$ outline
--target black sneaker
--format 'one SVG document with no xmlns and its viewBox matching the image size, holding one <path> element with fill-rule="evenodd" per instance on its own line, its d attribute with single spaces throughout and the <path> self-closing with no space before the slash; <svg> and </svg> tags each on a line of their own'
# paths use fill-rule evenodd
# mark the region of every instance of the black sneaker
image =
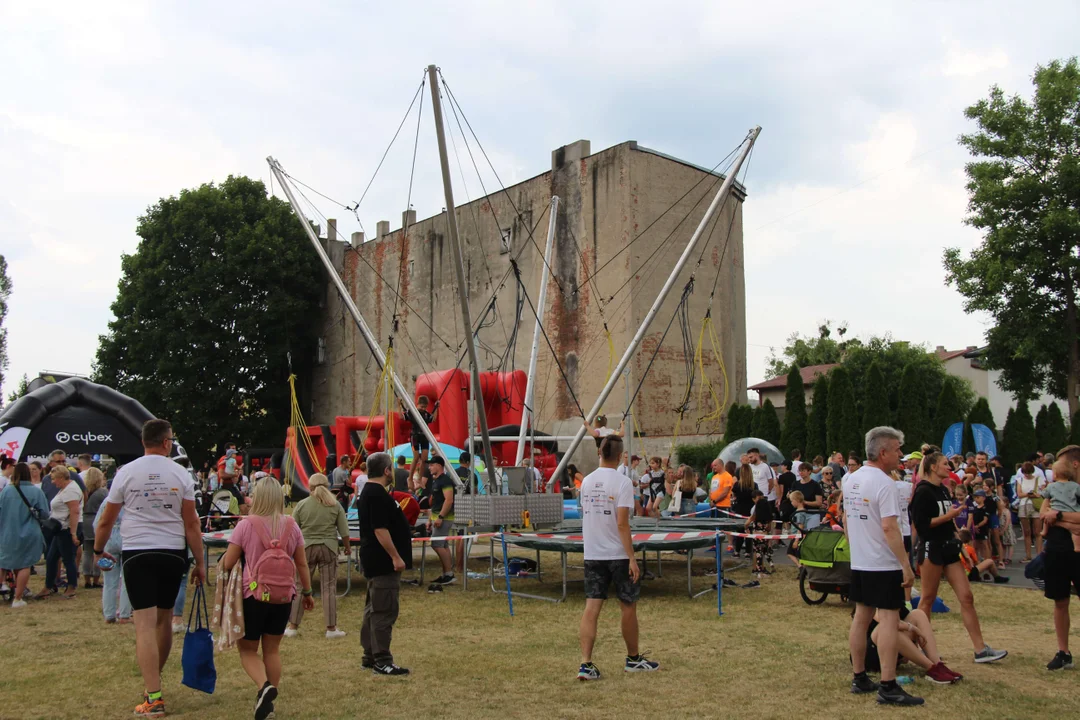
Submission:
<svg viewBox="0 0 1080 720">
<path fill-rule="evenodd" d="M 996 584 L 1004 584 L 1010 582 L 1010 578 L 1005 576 L 999 575 L 995 575 L 993 582 Z"/>
<path fill-rule="evenodd" d="M 577 678 L 580 681 L 588 681 L 599 680 L 601 676 L 599 669 L 591 662 L 589 663 L 582 663 L 579 667 Z"/>
<path fill-rule="evenodd" d="M 639 653 L 637 656 L 627 656 L 624 668 L 625 672 L 649 672 L 659 670 L 659 663 L 647 659 L 644 655 Z"/>
<path fill-rule="evenodd" d="M 265 720 L 274 713 L 274 701 L 278 694 L 276 687 L 272 685 L 267 681 L 260 690 L 257 695 L 254 711 L 254 716 L 255 720 Z"/>
<path fill-rule="evenodd" d="M 761 583 L 757 580 L 753 580 L 741 586 L 744 589 L 755 589 L 761 587 Z"/>
<path fill-rule="evenodd" d="M 879 689 L 879 684 L 870 679 L 865 673 L 860 676 L 854 676 L 851 686 L 851 694 L 866 694 L 874 692 Z"/>
<path fill-rule="evenodd" d="M 392 663 L 387 664 L 375 664 L 372 670 L 373 674 L 379 676 L 407 676 L 410 672 L 409 670 L 398 666 Z"/>
<path fill-rule="evenodd" d="M 1052 660 L 1047 665 L 1047 670 L 1054 671 L 1064 669 L 1069 669 L 1073 668 L 1073 660 L 1071 654 L 1063 651 L 1058 651 Z"/>
<path fill-rule="evenodd" d="M 453 584 L 457 581 L 455 577 L 452 573 L 450 574 L 445 574 L 440 576 L 433 581 L 433 584 L 443 586 Z"/>
<path fill-rule="evenodd" d="M 371 669 L 375 667 L 375 664 L 373 660 L 362 658 L 361 665 L 362 669 Z"/>
<path fill-rule="evenodd" d="M 909 694 L 898 684 L 890 688 L 883 684 L 878 687 L 877 704 L 905 706 L 916 706 L 924 704 L 923 698 L 913 696 Z"/>
<path fill-rule="evenodd" d="M 724 578 L 722 582 L 723 587 L 728 588 L 735 588 L 739 585 L 733 580 L 729 578 Z"/>
<path fill-rule="evenodd" d="M 427 593 L 434 593 L 443 592 L 443 587 L 437 583 L 433 583 L 428 586 Z"/>
</svg>

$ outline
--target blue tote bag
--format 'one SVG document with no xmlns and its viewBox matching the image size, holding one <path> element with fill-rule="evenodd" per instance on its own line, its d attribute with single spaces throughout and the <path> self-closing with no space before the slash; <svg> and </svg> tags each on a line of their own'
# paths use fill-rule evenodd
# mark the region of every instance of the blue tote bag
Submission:
<svg viewBox="0 0 1080 720">
<path fill-rule="evenodd" d="M 207 608 L 204 588 L 202 584 L 197 584 L 195 590 L 182 652 L 183 685 L 210 694 L 214 692 L 216 681 L 216 670 L 214 664 L 214 646 L 213 637 L 208 627 L 209 616 Z M 194 619 L 194 629 L 191 623 Z"/>
</svg>

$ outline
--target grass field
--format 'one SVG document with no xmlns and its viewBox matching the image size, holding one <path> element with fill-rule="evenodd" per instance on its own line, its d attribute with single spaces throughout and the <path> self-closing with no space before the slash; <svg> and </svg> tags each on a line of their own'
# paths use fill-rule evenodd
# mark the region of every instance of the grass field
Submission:
<svg viewBox="0 0 1080 720">
<path fill-rule="evenodd" d="M 355 578 L 353 592 L 339 601 L 339 626 L 350 634 L 337 642 L 322 638 L 321 611 L 307 615 L 299 638 L 283 641 L 284 672 L 277 718 L 619 718 L 861 718 L 882 713 L 871 697 L 850 695 L 847 650 L 848 609 L 835 598 L 815 608 L 800 601 L 794 568 L 782 567 L 757 590 L 728 590 L 724 596 L 725 617 L 717 617 L 714 593 L 690 602 L 685 593 L 684 558 L 666 564 L 664 579 L 646 582 L 639 607 L 642 647 L 663 669 L 652 675 L 622 673 L 623 652 L 614 602 L 603 612 L 595 661 L 606 676 L 598 683 L 580 683 L 574 678 L 579 658 L 577 626 L 584 602 L 579 583 L 563 605 L 515 598 L 516 618 L 508 617 L 506 596 L 492 593 L 485 581 L 476 581 L 465 594 L 458 585 L 434 596 L 414 587 L 404 587 L 393 647 L 397 661 L 414 672 L 408 679 L 377 678 L 360 669 L 359 625 L 363 606 L 363 579 Z M 50 599 L 17 611 L 0 607 L 0 718 L 128 718 L 143 689 L 134 658 L 134 627 L 103 624 L 99 591 L 80 590 L 75 600 Z M 889 711 L 953 718 L 1076 717 L 1080 712 L 1079 671 L 1050 674 L 1044 667 L 1055 651 L 1050 604 L 1036 591 L 979 585 L 975 591 L 986 637 L 992 645 L 1010 650 L 1010 657 L 996 665 L 974 665 L 958 611 L 933 618 L 939 646 L 948 664 L 967 677 L 959 685 L 937 687 L 920 678 L 908 689 L 927 698 L 923 709 Z M 240 668 L 235 651 L 217 655 L 218 689 L 212 697 L 180 686 L 180 635 L 163 678 L 169 716 L 204 719 L 249 717 L 256 689 Z M 740 583 L 749 579 L 746 569 L 731 574 Z M 955 599 L 946 585 L 941 596 L 951 605 Z M 558 555 L 544 556 L 554 572 Z M 31 579 L 36 592 L 42 585 L 40 574 Z M 581 556 L 570 556 L 571 565 L 581 565 Z M 488 568 L 474 559 L 474 569 Z"/>
</svg>

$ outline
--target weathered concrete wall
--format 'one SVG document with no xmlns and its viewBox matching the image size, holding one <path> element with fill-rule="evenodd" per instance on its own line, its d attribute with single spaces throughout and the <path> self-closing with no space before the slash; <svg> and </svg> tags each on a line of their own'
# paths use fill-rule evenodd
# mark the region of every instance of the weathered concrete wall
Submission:
<svg viewBox="0 0 1080 720">
<path fill-rule="evenodd" d="M 538 427 L 555 434 L 571 434 L 581 425 L 575 398 L 587 411 L 605 384 L 609 366 L 618 360 L 715 192 L 711 178 L 699 169 L 625 143 L 590 156 L 587 142 L 580 141 L 552 153 L 552 170 L 457 209 L 474 325 L 484 314 L 494 293 L 494 314 L 489 313 L 478 336 L 481 370 L 496 369 L 518 325 L 512 366 L 527 369 L 534 320 L 529 303 L 520 295 L 509 261 L 515 256 L 530 300 L 535 305 L 542 271 L 549 287 L 543 325 L 570 382 L 565 383 L 542 337 L 537 372 Z M 383 235 L 353 249 L 331 242 L 347 285 L 383 347 L 394 333 L 396 368 L 407 386 L 420 373 L 453 367 L 464 352 L 464 332 L 459 314 L 445 212 Z M 661 310 L 632 366 L 631 387 L 635 387 L 677 305 L 685 282 L 696 268 L 695 290 L 689 301 L 690 333 L 696 342 L 729 226 L 732 230 L 711 308 L 728 377 L 727 403 L 745 402 L 745 327 L 741 201 L 732 200 L 724 206 L 710 241 L 708 232 Z M 332 422 L 333 416 L 369 414 L 380 372 L 343 305 L 331 289 L 322 323 L 327 356 L 313 379 L 312 422 Z M 686 381 L 681 332 L 676 320 L 664 343 L 637 403 L 638 423 L 653 445 L 670 436 Z M 550 196 L 561 197 L 553 255 L 546 270 L 539 260 L 547 232 Z M 696 386 L 680 435 L 719 432 L 720 426 L 699 427 Z M 604 408 L 616 423 L 626 406 L 626 389 L 621 382 Z M 724 385 L 717 357 L 705 352 L 705 371 L 724 398 Z M 704 176 L 703 182 L 622 253 L 623 248 Z M 604 331 L 607 322 L 616 351 L 612 359 Z M 502 237 L 509 229 L 511 252 L 502 252 Z M 580 459 L 590 466 L 594 451 L 586 450 Z M 697 257 L 709 241 L 699 267 Z"/>
</svg>

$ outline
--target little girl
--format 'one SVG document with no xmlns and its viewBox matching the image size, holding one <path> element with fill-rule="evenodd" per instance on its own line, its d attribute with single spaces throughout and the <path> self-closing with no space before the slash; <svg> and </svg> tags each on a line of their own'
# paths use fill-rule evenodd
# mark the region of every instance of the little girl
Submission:
<svg viewBox="0 0 1080 720">
<path fill-rule="evenodd" d="M 755 489 L 752 495 L 754 506 L 745 524 L 745 529 L 749 532 L 771 534 L 773 530 L 773 512 L 774 504 L 768 501 L 760 490 Z M 774 569 L 771 541 L 753 538 L 753 553 L 754 557 L 753 572 L 757 574 L 770 574 Z"/>
<path fill-rule="evenodd" d="M 969 526 L 971 503 L 966 485 L 961 484 L 957 484 L 954 491 L 954 498 L 953 507 L 960 507 L 960 513 L 954 520 L 957 530 L 967 529 Z"/>
</svg>

